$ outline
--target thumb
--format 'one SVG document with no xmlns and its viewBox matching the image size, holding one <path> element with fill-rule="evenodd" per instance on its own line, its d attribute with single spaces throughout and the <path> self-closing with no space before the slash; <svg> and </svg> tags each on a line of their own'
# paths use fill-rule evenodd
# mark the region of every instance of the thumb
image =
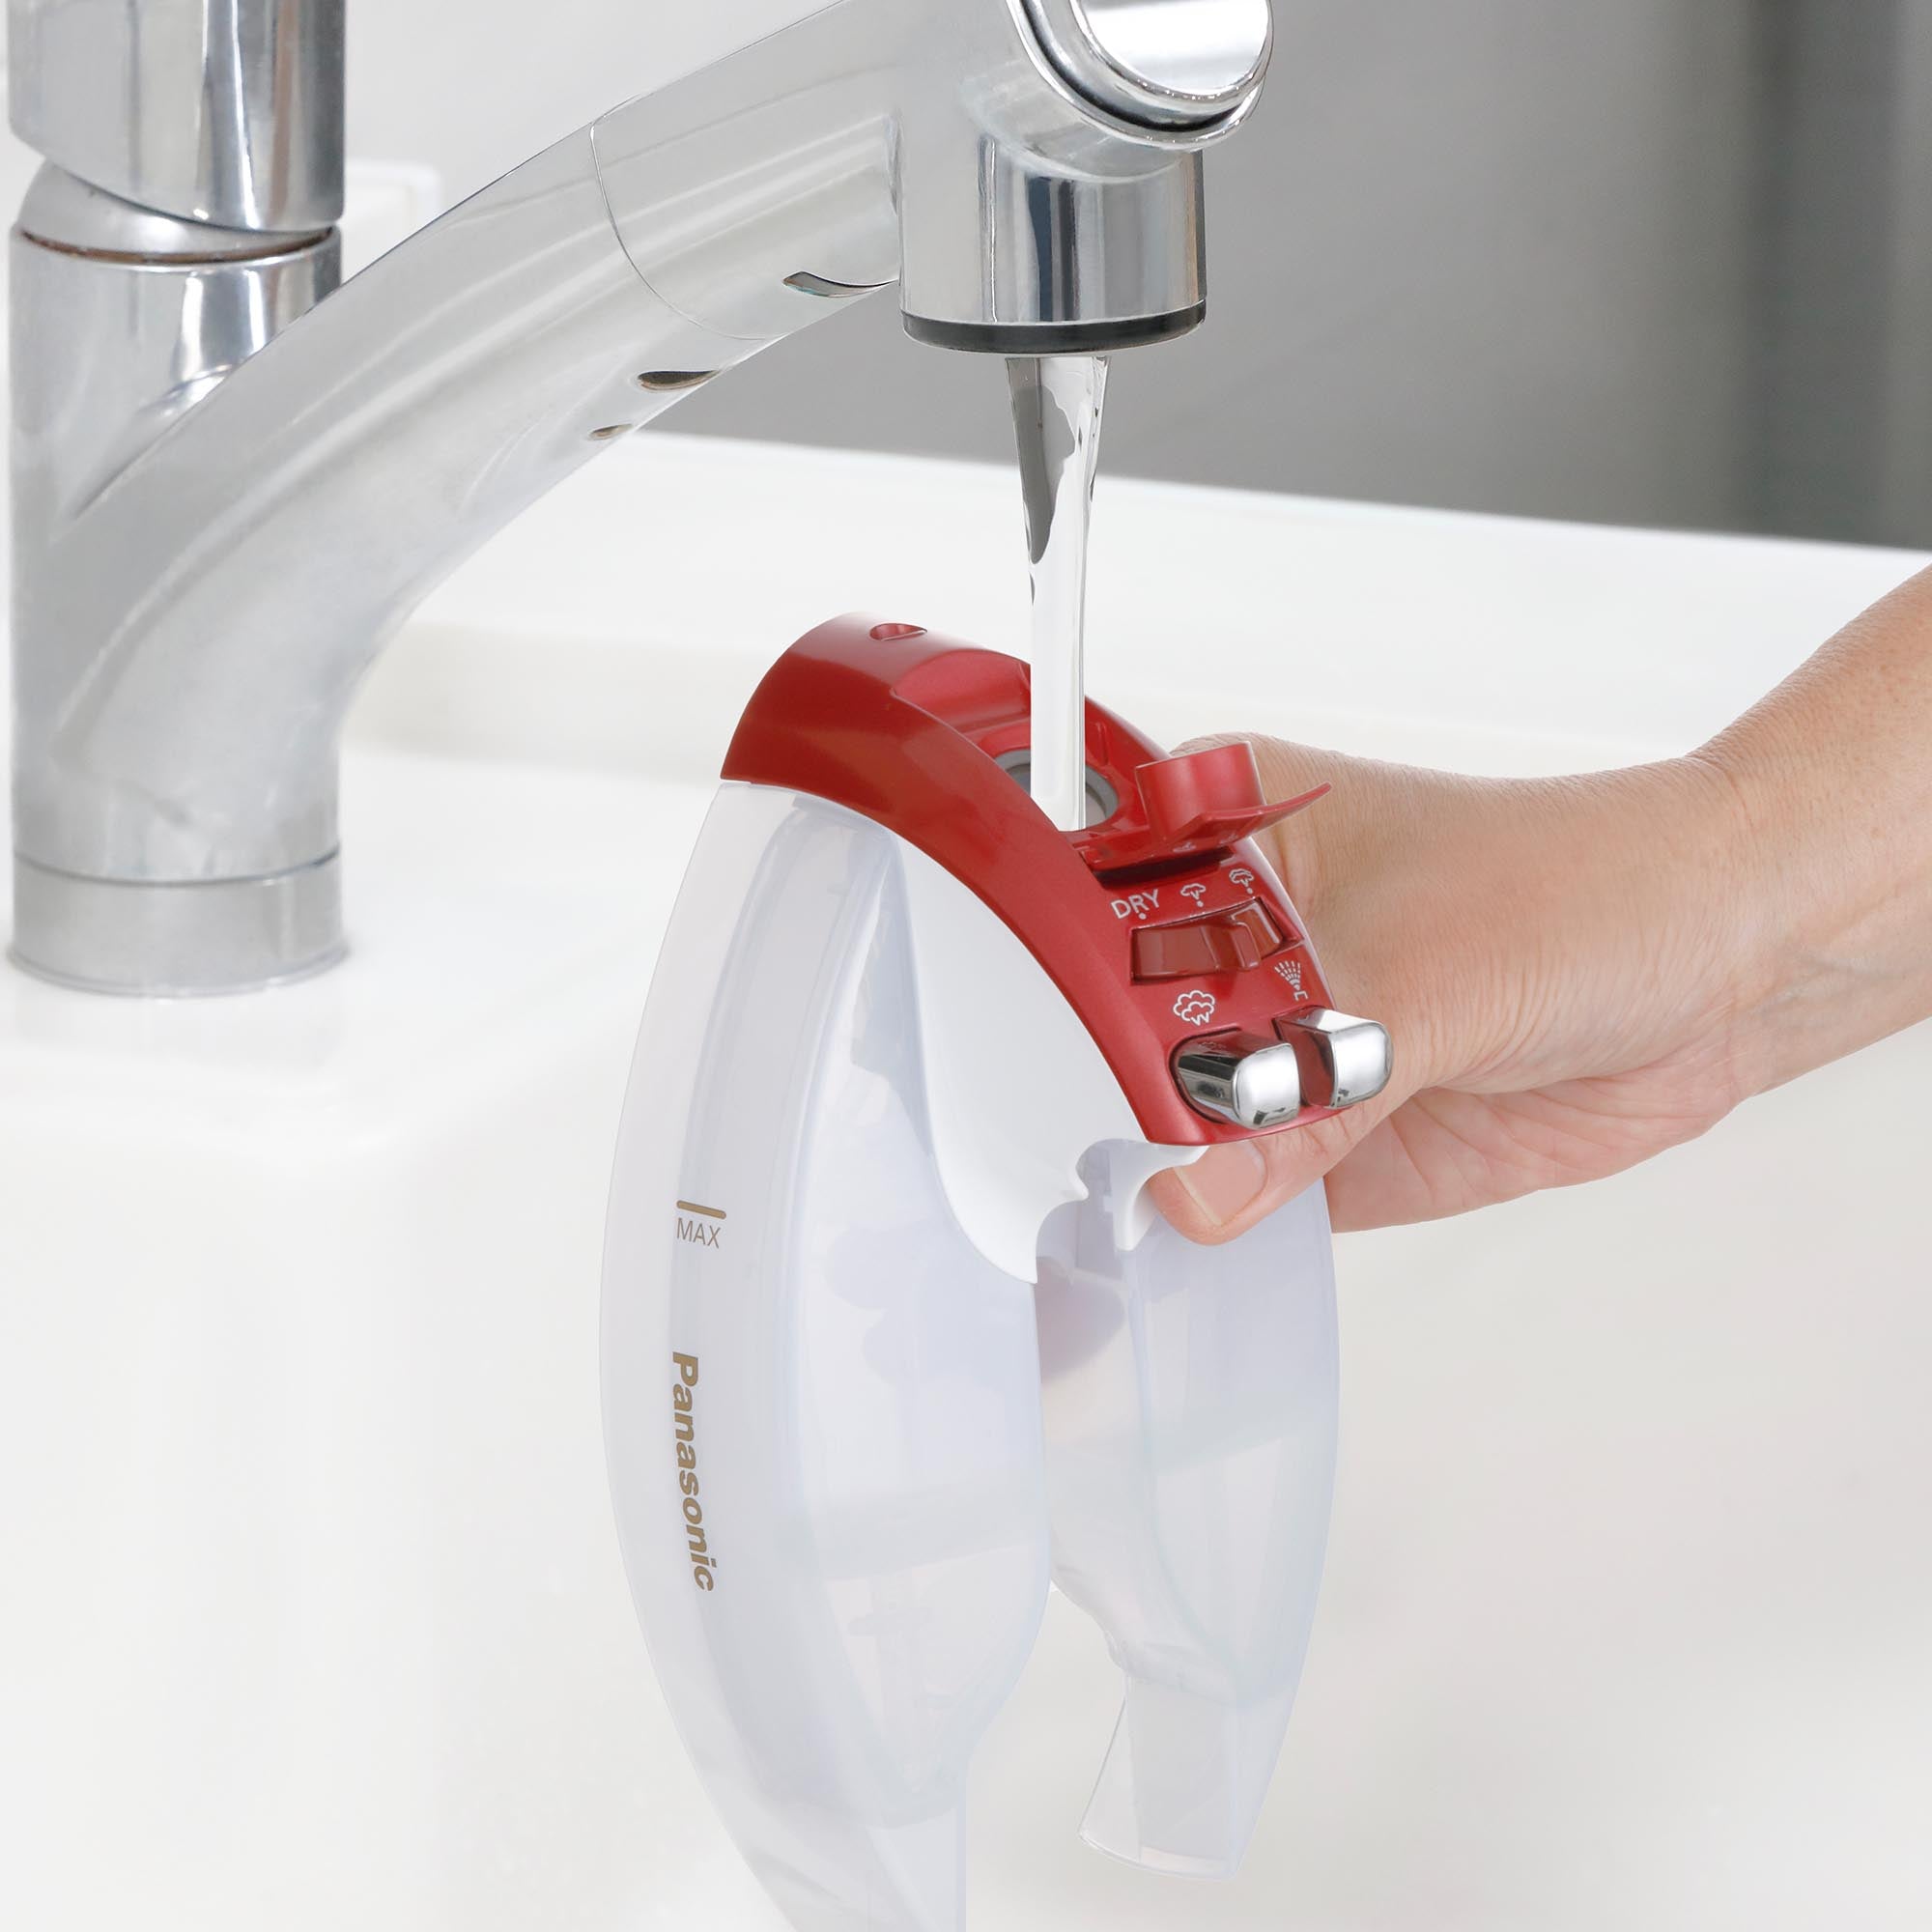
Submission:
<svg viewBox="0 0 1932 1932">
<path fill-rule="evenodd" d="M 1325 1177 L 1391 1114 L 1405 1096 L 1387 1090 L 1372 1101 L 1320 1122 L 1210 1149 L 1199 1162 L 1160 1174 L 1149 1185 L 1155 1206 L 1180 1234 L 1198 1242 L 1213 1246 L 1237 1238 L 1279 1208 Z"/>
</svg>

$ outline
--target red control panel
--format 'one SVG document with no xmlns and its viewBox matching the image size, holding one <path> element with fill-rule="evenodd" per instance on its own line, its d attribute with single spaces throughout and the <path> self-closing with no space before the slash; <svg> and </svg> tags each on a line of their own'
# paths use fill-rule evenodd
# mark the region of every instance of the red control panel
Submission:
<svg viewBox="0 0 1932 1932">
<path fill-rule="evenodd" d="M 1000 762 L 1030 748 L 1031 678 L 1019 660 L 932 636 L 913 626 L 847 616 L 812 631 L 773 667 L 747 710 L 724 761 L 724 778 L 799 791 L 838 804 L 897 833 L 975 892 L 1030 949 L 1093 1035 L 1150 1141 L 1192 1146 L 1251 1137 L 1249 1129 L 1197 1111 L 1176 1087 L 1174 1057 L 1191 1042 L 1213 1037 L 1293 1037 L 1296 1017 L 1330 1008 L 1319 963 L 1282 885 L 1252 839 L 1257 832 L 1320 800 L 1327 786 L 1284 803 L 1265 801 L 1251 750 L 1235 744 L 1174 759 L 1098 704 L 1087 705 L 1089 770 L 1117 804 L 1105 822 L 1074 835 L 1057 830 Z M 1293 1124 L 1325 1118 L 1332 1109 L 1307 1106 Z"/>
</svg>

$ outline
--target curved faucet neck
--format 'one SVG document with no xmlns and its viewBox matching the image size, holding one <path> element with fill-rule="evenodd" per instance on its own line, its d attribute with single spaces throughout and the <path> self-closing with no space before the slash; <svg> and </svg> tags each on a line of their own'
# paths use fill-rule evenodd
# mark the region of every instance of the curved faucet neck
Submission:
<svg viewBox="0 0 1932 1932">
<path fill-rule="evenodd" d="M 333 238 L 262 238 L 269 252 L 219 260 L 169 247 L 156 213 L 48 176 L 13 242 L 15 327 L 15 957 L 45 976 L 99 989 L 175 993 L 236 990 L 318 970 L 343 952 L 336 795 L 339 731 L 363 671 L 419 599 L 505 522 L 601 451 L 759 350 L 895 281 L 922 331 L 977 348 L 1111 346 L 1198 321 L 1202 281 L 1199 154 L 1165 131 L 1135 137 L 1074 101 L 1044 67 L 1016 12 L 994 0 L 838 0 L 837 4 L 562 140 L 327 295 Z M 84 202 L 86 237 L 49 232 Z M 121 219 L 135 245 L 100 246 Z"/>
</svg>

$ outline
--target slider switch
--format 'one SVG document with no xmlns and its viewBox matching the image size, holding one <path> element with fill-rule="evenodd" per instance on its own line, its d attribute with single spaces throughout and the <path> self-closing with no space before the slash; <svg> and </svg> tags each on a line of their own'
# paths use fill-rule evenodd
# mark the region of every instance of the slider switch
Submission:
<svg viewBox="0 0 1932 1932">
<path fill-rule="evenodd" d="M 1208 918 L 1180 924 L 1135 929 L 1133 936 L 1133 976 L 1140 982 L 1249 970 L 1283 947 L 1284 935 L 1264 905 L 1249 902 Z"/>
</svg>

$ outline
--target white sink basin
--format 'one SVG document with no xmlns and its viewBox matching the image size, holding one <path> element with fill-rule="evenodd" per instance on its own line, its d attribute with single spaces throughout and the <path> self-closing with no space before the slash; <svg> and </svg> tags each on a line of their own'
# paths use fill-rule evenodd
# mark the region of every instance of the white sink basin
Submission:
<svg viewBox="0 0 1932 1932">
<path fill-rule="evenodd" d="M 376 677 L 348 761 L 352 962 L 321 981 L 250 1000 L 191 1005 L 108 1003 L 0 975 L 0 1926 L 212 1932 L 777 1926 L 711 1819 L 664 1717 L 625 1596 L 605 1497 L 597 1408 L 596 1263 L 609 1149 L 656 940 L 736 708 L 763 665 L 810 623 L 855 604 L 1012 647 L 1024 610 L 1016 494 L 1000 472 L 661 439 L 616 450 L 441 592 Z M 1148 1878 L 1084 1852 L 1073 1833 L 1111 1725 L 1117 1685 L 1098 1637 L 1057 1601 L 1032 1674 L 984 1754 L 975 1821 L 977 1926 L 1564 1932 L 1921 1926 L 1932 1917 L 1932 1224 L 1923 1186 L 1932 1031 L 1924 1030 L 1747 1109 L 1702 1143 L 1619 1180 L 1443 1225 L 1345 1242 L 1345 1463 L 1329 1587 L 1288 1756 L 1249 1871 L 1213 1890 Z M 1872 553 L 1593 531 L 1115 484 L 1100 496 L 1094 689 L 1158 735 L 1237 724 L 1473 769 L 1538 771 L 1680 748 L 1709 730 L 1917 559 Z"/>
</svg>

